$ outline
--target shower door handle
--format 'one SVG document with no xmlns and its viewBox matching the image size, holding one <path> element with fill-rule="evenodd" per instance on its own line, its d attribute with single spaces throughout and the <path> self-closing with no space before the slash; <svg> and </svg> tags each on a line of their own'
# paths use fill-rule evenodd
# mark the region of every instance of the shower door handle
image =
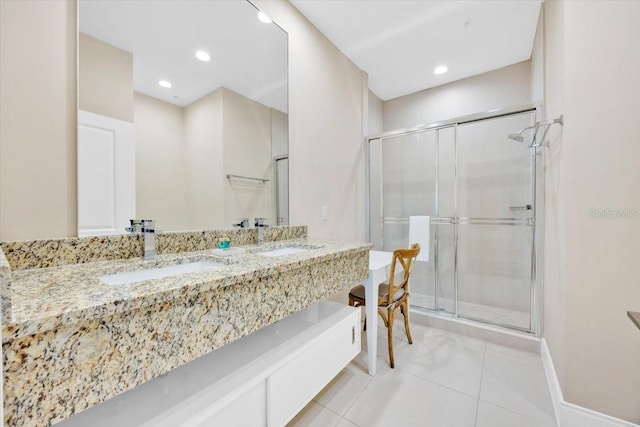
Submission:
<svg viewBox="0 0 640 427">
<path fill-rule="evenodd" d="M 526 204 L 528 205 L 520 206 L 510 206 L 509 209 L 512 210 L 524 211 L 527 210 L 532 210 L 532 205 L 530 204 Z"/>
</svg>

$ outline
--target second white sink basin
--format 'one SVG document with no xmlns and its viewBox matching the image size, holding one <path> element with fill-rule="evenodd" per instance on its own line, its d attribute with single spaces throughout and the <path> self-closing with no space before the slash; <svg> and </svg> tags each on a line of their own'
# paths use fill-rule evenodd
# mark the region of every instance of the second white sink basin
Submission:
<svg viewBox="0 0 640 427">
<path fill-rule="evenodd" d="M 146 280 L 164 278 L 185 274 L 199 272 L 214 268 L 222 267 L 224 264 L 208 261 L 195 262 L 180 264 L 170 266 L 131 271 L 105 275 L 98 277 L 102 282 L 111 285 L 120 285 L 133 283 Z"/>
<path fill-rule="evenodd" d="M 309 251 L 309 248 L 295 247 L 286 247 L 267 251 L 257 253 L 260 255 L 270 257 L 277 257 L 289 255 L 296 254 Z"/>
</svg>

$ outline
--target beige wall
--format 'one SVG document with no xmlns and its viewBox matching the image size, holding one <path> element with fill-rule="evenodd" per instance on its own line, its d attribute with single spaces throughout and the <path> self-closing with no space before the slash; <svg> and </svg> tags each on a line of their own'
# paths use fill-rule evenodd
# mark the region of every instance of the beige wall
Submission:
<svg viewBox="0 0 640 427">
<path fill-rule="evenodd" d="M 30 239 L 75 236 L 77 232 L 76 222 L 76 1 L 61 2 L 43 1 L 0 1 L 0 240 Z"/>
<path fill-rule="evenodd" d="M 271 145 L 272 123 L 271 109 L 224 87 L 222 91 L 223 111 L 223 172 L 219 178 L 223 179 L 224 193 L 224 219 L 227 226 L 238 222 L 239 218 L 244 217 L 254 218 L 259 217 L 267 218 L 267 224 L 275 225 L 272 190 L 273 182 L 272 150 Z M 226 174 L 232 174 L 267 179 L 268 183 L 238 179 L 226 179 Z"/>
<path fill-rule="evenodd" d="M 79 109 L 129 122 L 134 122 L 133 58 L 133 54 L 108 44 L 85 34 L 79 32 L 79 58 L 78 95 Z"/>
<path fill-rule="evenodd" d="M 134 95 L 136 142 L 136 215 L 140 218 L 154 218 L 159 230 L 184 230 L 188 228 L 186 207 L 187 203 L 186 148 L 184 130 L 183 108 L 137 92 Z"/>
<path fill-rule="evenodd" d="M 290 194 L 290 214 L 291 224 L 308 224 L 310 237 L 343 240 L 364 240 L 364 186 L 362 117 L 362 103 L 365 95 L 362 90 L 362 72 L 332 44 L 287 1 L 254 0 L 254 4 L 265 12 L 288 33 L 289 54 Z M 326 221 L 321 220 L 321 206 L 327 206 L 329 215 Z"/>
<path fill-rule="evenodd" d="M 565 121 L 561 136 L 552 141 L 547 162 L 547 221 L 545 249 L 553 248 L 545 254 L 545 333 L 556 367 L 562 374 L 562 387 L 566 401 L 636 423 L 640 423 L 640 334 L 626 316 L 626 310 L 640 310 L 640 250 L 640 218 L 594 219 L 592 209 L 640 209 L 640 193 L 637 189 L 640 179 L 640 122 L 637 115 L 640 110 L 640 49 L 637 43 L 640 38 L 640 2 L 614 1 L 570 2 L 545 4 L 545 54 L 546 108 L 549 115 L 564 113 Z"/>
<path fill-rule="evenodd" d="M 288 154 L 288 115 L 275 109 L 271 109 L 272 124 L 272 154 L 274 157 Z"/>
<path fill-rule="evenodd" d="M 529 60 L 520 63 L 423 91 L 386 101 L 384 105 L 384 131 L 415 126 L 419 124 L 426 124 L 489 110 L 524 104 L 531 102 L 530 69 Z"/>
<path fill-rule="evenodd" d="M 372 91 L 368 91 L 368 108 L 367 127 L 366 136 L 372 135 L 383 131 L 383 112 L 384 104 L 382 100 L 375 95 Z"/>
<path fill-rule="evenodd" d="M 565 220 L 564 207 L 565 191 L 563 174 L 564 170 L 563 164 L 567 159 L 563 152 L 562 137 L 562 127 L 552 126 L 549 132 L 548 147 L 544 152 L 545 157 L 544 178 L 543 269 L 544 296 L 543 309 L 543 335 L 549 347 L 560 384 L 564 384 L 564 373 L 565 359 L 564 355 L 566 294 L 564 261 L 565 247 L 564 224 Z M 544 25 L 544 112 L 546 117 L 557 117 L 564 113 L 564 2 L 554 1 L 543 4 Z"/>
<path fill-rule="evenodd" d="M 224 224 L 223 152 L 222 89 L 219 89 L 184 108 L 184 133 L 186 145 L 187 213 L 188 229 L 204 229 L 211 228 L 211 224 Z"/>
<path fill-rule="evenodd" d="M 266 217 L 269 224 L 273 224 L 272 171 L 272 109 L 225 88 L 221 88 L 184 108 L 139 93 L 135 93 L 135 112 L 137 155 L 137 216 L 155 218 L 159 228 L 166 231 L 218 227 L 229 227 L 241 217 Z M 227 180 L 226 173 L 268 179 L 266 184 L 237 179 Z M 280 133 L 287 132 L 280 127 Z"/>
<path fill-rule="evenodd" d="M 544 20 L 543 5 L 540 9 L 536 31 L 531 57 L 529 62 L 530 66 L 530 80 L 531 100 L 535 102 L 543 100 L 544 96 Z"/>
</svg>

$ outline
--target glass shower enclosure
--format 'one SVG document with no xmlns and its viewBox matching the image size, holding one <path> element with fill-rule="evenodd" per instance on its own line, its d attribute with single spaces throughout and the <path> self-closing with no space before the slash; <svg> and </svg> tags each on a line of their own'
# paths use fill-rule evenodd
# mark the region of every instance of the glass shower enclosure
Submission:
<svg viewBox="0 0 640 427">
<path fill-rule="evenodd" d="M 414 216 L 430 216 L 430 248 L 428 262 L 417 262 L 412 273 L 410 302 L 413 309 L 434 311 L 447 316 L 463 318 L 535 334 L 539 331 L 537 279 L 536 217 L 539 186 L 537 182 L 540 154 L 537 149 L 528 147 L 532 134 L 524 132 L 525 142 L 518 142 L 508 138 L 509 134 L 534 124 L 536 120 L 536 106 L 525 106 L 469 116 L 435 124 L 388 132 L 367 138 L 368 211 L 370 240 L 378 250 L 390 251 L 409 245 L 409 217 Z"/>
</svg>

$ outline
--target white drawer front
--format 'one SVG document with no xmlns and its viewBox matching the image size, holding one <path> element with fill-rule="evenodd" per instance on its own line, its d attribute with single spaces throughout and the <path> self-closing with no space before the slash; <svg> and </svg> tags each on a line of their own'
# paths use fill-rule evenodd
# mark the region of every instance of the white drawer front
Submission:
<svg viewBox="0 0 640 427">
<path fill-rule="evenodd" d="M 266 425 L 265 421 L 266 417 L 266 403 L 265 382 L 262 381 L 224 407 L 218 412 L 208 418 L 199 420 L 194 426 L 203 427 L 219 426 L 232 427 L 261 427 Z"/>
<path fill-rule="evenodd" d="M 268 410 L 269 427 L 281 426 L 290 420 L 360 352 L 360 314 L 359 310 L 354 310 L 353 315 L 342 321 L 321 335 L 295 358 L 272 374 L 267 380 Z"/>
</svg>

